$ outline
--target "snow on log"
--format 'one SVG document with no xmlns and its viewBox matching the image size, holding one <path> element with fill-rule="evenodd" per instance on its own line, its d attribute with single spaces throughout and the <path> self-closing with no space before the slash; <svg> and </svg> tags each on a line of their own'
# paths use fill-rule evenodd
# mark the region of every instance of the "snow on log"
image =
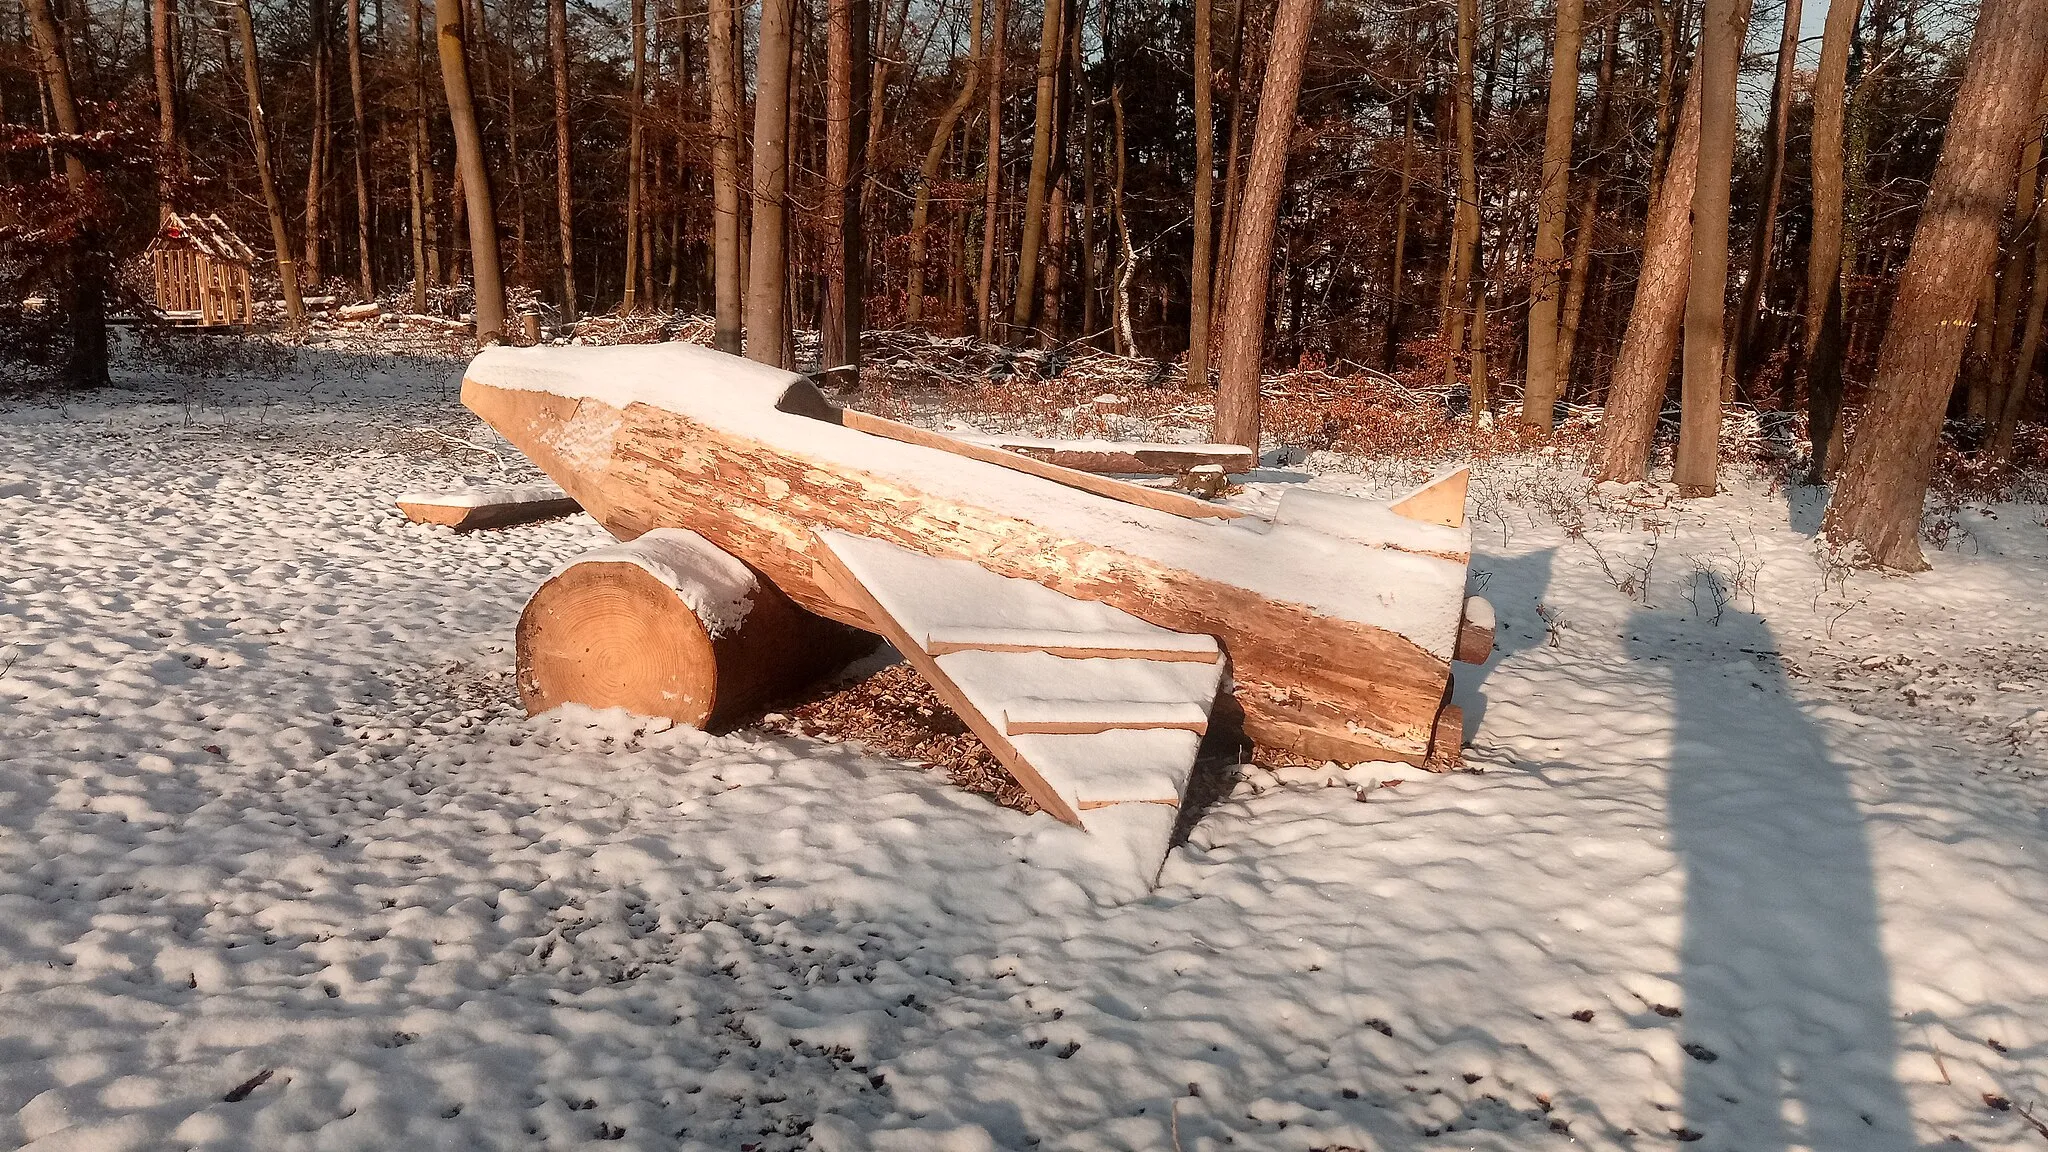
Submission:
<svg viewBox="0 0 2048 1152">
<path fill-rule="evenodd" d="M 1496 618 L 1492 604 L 1482 597 L 1473 596 L 1466 599 L 1454 659 L 1459 663 L 1481 664 L 1490 658 L 1496 641 Z"/>
<path fill-rule="evenodd" d="M 460 531 L 494 528 L 569 515 L 579 510 L 578 502 L 554 484 L 469 488 L 440 492 L 408 492 L 395 497 L 394 504 L 414 523 L 444 525 Z"/>
<path fill-rule="evenodd" d="M 1079 472 L 833 406 L 796 375 L 686 343 L 629 346 L 485 349 L 466 372 L 463 401 L 558 482 L 613 534 L 627 540 L 659 527 L 688 527 L 747 563 L 810 611 L 878 632 L 861 606 L 843 601 L 819 585 L 820 531 L 836 529 L 934 557 L 968 560 L 996 574 L 1031 581 L 1077 600 L 1099 602 L 1171 632 L 1215 637 L 1228 656 L 1248 735 L 1264 744 L 1321 760 L 1426 759 L 1446 696 L 1465 592 L 1466 565 L 1458 560 L 1365 544 L 1300 524 L 1274 523 L 1195 499 Z"/>
<path fill-rule="evenodd" d="M 1186 444 L 1112 441 L 1092 439 L 1066 440 L 963 433 L 958 439 L 988 446 L 1079 471 L 1106 474 L 1179 474 L 1207 464 L 1219 467 L 1227 473 L 1246 473 L 1256 466 L 1256 453 L 1244 446 L 1212 443 Z"/>
<path fill-rule="evenodd" d="M 517 628 L 517 680 L 523 704 L 533 714 L 567 703 L 621 709 L 712 730 L 726 728 L 756 709 L 827 674 L 873 645 L 872 638 L 807 612 L 741 563 L 693 532 L 659 528 L 629 543 L 590 552 L 559 569 L 530 599 Z"/>
</svg>

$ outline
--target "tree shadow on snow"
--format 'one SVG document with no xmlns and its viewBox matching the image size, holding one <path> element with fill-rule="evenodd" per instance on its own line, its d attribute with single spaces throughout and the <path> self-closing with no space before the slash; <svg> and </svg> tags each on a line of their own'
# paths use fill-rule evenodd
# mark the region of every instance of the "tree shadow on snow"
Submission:
<svg viewBox="0 0 2048 1152">
<path fill-rule="evenodd" d="M 1682 1140 L 1705 1138 L 1700 1147 L 1772 1152 L 1797 1146 L 1820 1152 L 1884 1152 L 1916 1146 L 1909 1107 L 1894 1076 L 1894 1021 L 1868 838 L 1845 771 L 1831 760 L 1821 732 L 1803 715 L 1774 656 L 1777 646 L 1761 618 L 1729 611 L 1706 644 L 1686 636 L 1671 615 L 1639 610 L 1628 622 L 1629 649 L 1638 661 L 1667 671 L 1674 708 L 1668 803 L 1672 845 L 1684 869 L 1684 920 L 1680 956 L 1683 1016 L 1677 1022 L 1686 1054 Z"/>
<path fill-rule="evenodd" d="M 1495 669 L 1509 656 L 1544 644 L 1549 632 L 1537 610 L 1550 583 L 1556 550 L 1555 546 L 1513 557 L 1474 556 L 1471 594 L 1485 596 L 1496 612 L 1495 648 L 1485 663 L 1478 665 L 1454 668 L 1455 686 L 1454 700 L 1464 711 L 1464 740 L 1469 743 L 1479 731 L 1488 705 L 1482 688 Z M 1475 577 L 1477 573 L 1485 573 L 1484 580 Z"/>
</svg>

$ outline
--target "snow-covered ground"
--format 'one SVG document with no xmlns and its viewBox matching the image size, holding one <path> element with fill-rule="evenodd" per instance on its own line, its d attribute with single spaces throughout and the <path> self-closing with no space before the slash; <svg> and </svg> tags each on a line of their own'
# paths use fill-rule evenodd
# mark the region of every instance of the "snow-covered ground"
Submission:
<svg viewBox="0 0 2048 1152">
<path fill-rule="evenodd" d="M 721 738 L 593 714 L 525 719 L 513 700 L 510 635 L 523 599 L 558 562 L 607 538 L 586 518 L 466 536 L 407 524 L 387 502 L 399 490 L 532 475 L 446 438 L 482 433 L 452 401 L 454 371 L 312 353 L 287 380 L 227 382 L 194 402 L 147 384 L 71 402 L 0 404 L 0 1147 L 257 1149 L 613 1147 L 735 1149 L 1649 1148 L 1891 1150 L 1952 1142 L 1983 1149 L 2042 1146 L 2048 1135 L 2048 551 L 2042 506 L 1965 506 L 1932 573 L 1903 580 L 1831 572 L 1814 559 L 1815 495 L 1734 474 L 1729 495 L 1680 505 L 1653 491 L 1588 497 L 1573 468 L 1538 458 L 1492 466 L 1475 483 L 1475 580 L 1500 611 L 1501 647 L 1489 665 L 1460 674 L 1473 773 L 1432 778 L 1386 765 L 1248 771 L 1171 856 L 1152 895 L 1112 901 L 1063 860 L 1059 830 L 854 747 L 745 733 Z M 1318 485 L 1385 493 L 1418 469 L 1316 479 Z"/>
</svg>

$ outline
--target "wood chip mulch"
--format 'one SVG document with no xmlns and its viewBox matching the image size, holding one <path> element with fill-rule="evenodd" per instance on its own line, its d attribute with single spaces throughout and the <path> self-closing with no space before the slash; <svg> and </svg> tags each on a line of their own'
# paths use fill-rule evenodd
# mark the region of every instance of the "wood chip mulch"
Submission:
<svg viewBox="0 0 2048 1152">
<path fill-rule="evenodd" d="M 810 695 L 764 716 L 757 726 L 766 731 L 833 741 L 854 741 L 881 755 L 932 765 L 944 771 L 955 786 L 987 796 L 1000 805 L 1030 814 L 1039 808 L 980 741 L 908 664 L 896 663 L 855 682 L 822 685 Z"/>
</svg>

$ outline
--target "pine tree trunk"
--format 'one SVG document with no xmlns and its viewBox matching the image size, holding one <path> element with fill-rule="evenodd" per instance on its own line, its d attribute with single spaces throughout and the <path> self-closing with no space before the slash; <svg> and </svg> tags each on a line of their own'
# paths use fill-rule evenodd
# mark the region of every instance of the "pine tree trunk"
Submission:
<svg viewBox="0 0 2048 1152">
<path fill-rule="evenodd" d="M 2048 75 L 2044 78 L 2017 168 L 2018 186 L 2013 217 L 2017 224 L 2003 272 L 1998 303 L 1996 357 L 1984 414 L 1995 434 L 2006 396 L 2015 380 L 2023 391 L 2032 361 L 2020 361 L 2011 356 L 2015 340 L 2024 338 L 2018 331 L 2021 302 L 2026 293 L 2028 259 L 2032 248 L 2026 233 L 2044 206 L 2039 194 L 2044 146 L 2044 133 L 2048 133 Z"/>
<path fill-rule="evenodd" d="M 1268 60 L 1260 94 L 1260 108 L 1248 166 L 1232 265 L 1240 272 L 1232 277 L 1225 303 L 1219 355 L 1220 379 L 1212 438 L 1217 442 L 1240 444 L 1257 451 L 1260 444 L 1260 386 L 1269 269 L 1307 46 L 1317 8 L 1316 0 L 1278 0 Z"/>
<path fill-rule="evenodd" d="M 1627 328 L 1616 361 L 1601 424 L 1602 446 L 1598 480 L 1633 483 L 1645 479 L 1658 416 L 1662 407 L 1685 309 L 1692 251 L 1691 216 L 1701 124 L 1699 69 L 1686 89 L 1663 182 L 1652 199 L 1645 228 L 1641 267 Z"/>
<path fill-rule="evenodd" d="M 1727 374 L 1738 388 L 1752 378 L 1762 355 L 1762 310 L 1766 303 L 1777 217 L 1781 202 L 1788 127 L 1793 101 L 1794 70 L 1798 48 L 1802 0 L 1786 0 L 1772 92 L 1772 106 L 1761 144 L 1765 166 L 1763 183 L 1764 199 L 1752 238 L 1743 292 L 1734 318 Z"/>
<path fill-rule="evenodd" d="M 1980 10 L 1963 76 L 1879 355 L 1870 404 L 1858 425 L 1840 483 L 1823 520 L 1822 533 L 1833 547 L 1859 552 L 1864 561 L 1900 571 L 1925 569 L 1919 533 L 1928 478 L 1938 449 L 1943 413 L 1959 367 L 1977 283 L 1996 262 L 2000 217 L 2013 185 L 2016 162 L 2048 61 L 2048 0 L 1986 0 Z"/>
<path fill-rule="evenodd" d="M 1246 108 L 1245 95 L 1248 87 L 1245 66 L 1245 25 L 1249 0 L 1236 0 L 1231 67 L 1231 96 L 1228 114 L 1230 126 L 1226 146 L 1224 185 L 1219 236 L 1235 237 L 1235 220 L 1240 198 L 1242 138 L 1242 127 Z M 1211 294 L 1213 313 L 1214 303 L 1227 295 L 1234 244 L 1226 242 L 1220 246 Z"/>
<path fill-rule="evenodd" d="M 1388 306 L 1383 351 L 1383 370 L 1392 372 L 1397 357 L 1405 297 L 1407 249 L 1409 227 L 1415 128 L 1414 98 L 1412 94 L 1404 103 L 1404 121 L 1396 199 L 1396 219 L 1388 273 Z"/>
<path fill-rule="evenodd" d="M 304 251 L 303 266 L 306 282 L 317 289 L 324 278 L 322 258 L 324 232 L 322 214 L 332 136 L 331 93 L 331 20 L 325 0 L 312 0 L 311 13 L 314 54 L 312 80 L 313 119 L 304 203 Z"/>
<path fill-rule="evenodd" d="M 105 285 L 96 232 L 88 219 L 75 233 L 62 270 L 61 302 L 68 322 L 70 341 L 65 370 L 65 381 L 75 388 L 96 388 L 110 383 L 108 344 L 105 320 Z M 24 15 L 29 25 L 37 64 L 50 105 L 50 119 L 56 131 L 73 138 L 83 135 L 83 126 L 73 88 L 65 34 L 49 6 L 49 0 L 24 0 Z M 64 149 L 64 168 L 67 193 L 82 207 L 89 190 L 88 172 L 82 158 L 68 144 Z"/>
<path fill-rule="evenodd" d="M 742 351 L 741 226 L 741 197 L 739 181 L 740 107 L 734 64 L 736 9 L 741 0 L 710 0 L 707 46 L 707 73 L 710 90 L 713 202 L 713 257 L 714 347 L 736 356 Z"/>
<path fill-rule="evenodd" d="M 993 294 L 1000 191 L 1002 115 L 1002 84 L 1006 42 L 1007 0 L 992 0 L 994 5 L 988 49 L 988 79 L 986 173 L 980 270 L 976 288 L 978 335 L 983 342 L 993 338 Z"/>
<path fill-rule="evenodd" d="M 1193 235 L 1191 252 L 1187 388 L 1206 392 L 1209 379 L 1212 292 L 1214 285 L 1214 140 L 1212 23 L 1213 17 L 1212 0 L 1194 0 L 1192 13 L 1193 31 L 1192 53 L 1195 162 L 1192 216 Z"/>
<path fill-rule="evenodd" d="M 361 0 L 347 0 L 348 38 L 347 43 L 350 73 L 354 171 L 357 212 L 357 241 L 359 286 L 366 300 L 375 300 L 376 292 L 373 265 L 372 209 L 368 175 L 368 157 L 369 143 L 364 88 L 361 43 Z"/>
<path fill-rule="evenodd" d="M 1552 427 L 1555 402 L 1564 386 L 1559 363 L 1560 298 L 1565 272 L 1565 236 L 1570 214 L 1569 184 L 1579 81 L 1578 56 L 1583 36 L 1584 0 L 1557 0 L 1545 138 L 1538 199 L 1528 323 L 1526 384 L 1520 420 L 1527 427 L 1547 431 Z"/>
<path fill-rule="evenodd" d="M 549 49 L 554 101 L 556 200 L 560 248 L 559 256 L 562 299 L 562 319 L 571 329 L 577 323 L 579 312 L 575 273 L 574 242 L 573 156 L 570 117 L 571 108 L 568 65 L 566 0 L 547 0 Z M 719 8 L 720 0 L 712 0 L 713 66 L 714 85 L 717 74 L 715 38 L 721 9 L 730 20 L 730 8 Z M 713 103 L 716 109 L 717 94 L 714 87 Z M 714 169 L 717 154 L 714 141 Z"/>
<path fill-rule="evenodd" d="M 1605 175 L 1603 153 L 1609 132 L 1609 118 L 1621 14 L 1616 13 L 1609 17 L 1604 33 L 1600 65 L 1596 81 L 1590 140 L 1593 163 L 1581 182 L 1581 200 L 1560 321 L 1556 372 L 1561 396 L 1569 393 L 1578 334 L 1591 278 L 1594 244 L 1598 231 L 1600 195 Z"/>
<path fill-rule="evenodd" d="M 1846 76 L 1862 0 L 1830 0 L 1824 28 L 1821 55 L 1812 85 L 1811 172 L 1811 237 L 1808 250 L 1806 306 L 1801 343 L 1807 370 L 1809 430 L 1813 438 L 1809 482 L 1823 483 L 1832 466 L 1829 455 L 1841 394 L 1841 313 L 1840 286 L 1844 225 Z M 1823 346 L 1824 335 L 1833 338 L 1833 346 Z"/>
<path fill-rule="evenodd" d="M 931 142 L 920 166 L 909 235 L 909 280 L 906 304 L 906 322 L 914 326 L 922 324 L 928 253 L 928 226 L 932 182 L 936 179 L 955 128 L 976 94 L 982 65 L 982 0 L 970 0 L 969 53 L 974 62 L 966 71 L 960 90 L 941 115 L 934 128 Z"/>
<path fill-rule="evenodd" d="M 628 150 L 626 202 L 624 226 L 625 252 L 621 312 L 630 314 L 636 311 L 639 303 L 637 288 L 641 275 L 641 206 L 643 194 L 645 160 L 644 127 L 646 36 L 646 0 L 632 0 L 629 7 L 630 67 L 628 90 Z"/>
<path fill-rule="evenodd" d="M 1019 337 L 1033 328 L 1038 303 L 1037 278 L 1044 232 L 1045 203 L 1050 181 L 1054 121 L 1063 36 L 1064 0 L 1045 0 L 1036 78 L 1032 159 L 1027 182 L 1017 275 L 1012 312 L 1012 328 Z"/>
<path fill-rule="evenodd" d="M 177 190 L 183 179 L 184 164 L 178 128 L 176 72 L 173 57 L 175 8 L 173 0 L 151 0 L 152 62 L 158 110 L 158 160 L 160 218 L 167 218 L 173 210 Z"/>
<path fill-rule="evenodd" d="M 1456 73 L 1453 83 L 1453 118 L 1457 149 L 1458 187 L 1453 217 L 1450 258 L 1445 281 L 1445 307 L 1441 322 L 1445 384 L 1454 386 L 1460 377 L 1459 360 L 1466 350 L 1467 306 L 1480 234 L 1473 114 L 1473 64 L 1478 22 L 1477 0 L 1457 0 Z"/>
<path fill-rule="evenodd" d="M 506 301 L 500 266 L 495 213 L 487 162 L 475 111 L 466 55 L 466 43 L 461 0 L 436 0 L 436 36 L 467 222 L 475 300 L 475 334 L 480 345 L 495 342 L 504 338 Z"/>
<path fill-rule="evenodd" d="M 1673 478 L 1682 496 L 1705 497 L 1717 492 L 1719 434 L 1721 426 L 1729 220 L 1736 123 L 1736 89 L 1750 0 L 1705 0 L 1700 49 L 1695 65 L 1701 96 L 1701 126 L 1694 191 L 1692 250 L 1685 316 L 1680 435 Z"/>
<path fill-rule="evenodd" d="M 752 245 L 746 315 L 746 356 L 779 367 L 786 367 L 785 346 L 789 339 L 785 222 L 789 158 L 794 0 L 762 0 L 753 140 Z"/>
<path fill-rule="evenodd" d="M 826 109 L 826 292 L 820 324 L 821 368 L 844 388 L 857 387 L 861 337 L 864 253 L 862 203 L 870 105 L 867 92 L 855 93 L 855 80 L 869 80 L 870 7 L 867 0 L 829 0 Z"/>
<path fill-rule="evenodd" d="M 269 217 L 279 277 L 286 304 L 289 325 L 295 332 L 303 326 L 304 315 L 292 240 L 288 228 L 282 196 L 278 188 L 271 156 L 263 107 L 263 96 L 258 66 L 257 43 L 249 0 L 234 0 L 233 10 L 240 38 L 248 112 L 259 179 Z"/>
</svg>

